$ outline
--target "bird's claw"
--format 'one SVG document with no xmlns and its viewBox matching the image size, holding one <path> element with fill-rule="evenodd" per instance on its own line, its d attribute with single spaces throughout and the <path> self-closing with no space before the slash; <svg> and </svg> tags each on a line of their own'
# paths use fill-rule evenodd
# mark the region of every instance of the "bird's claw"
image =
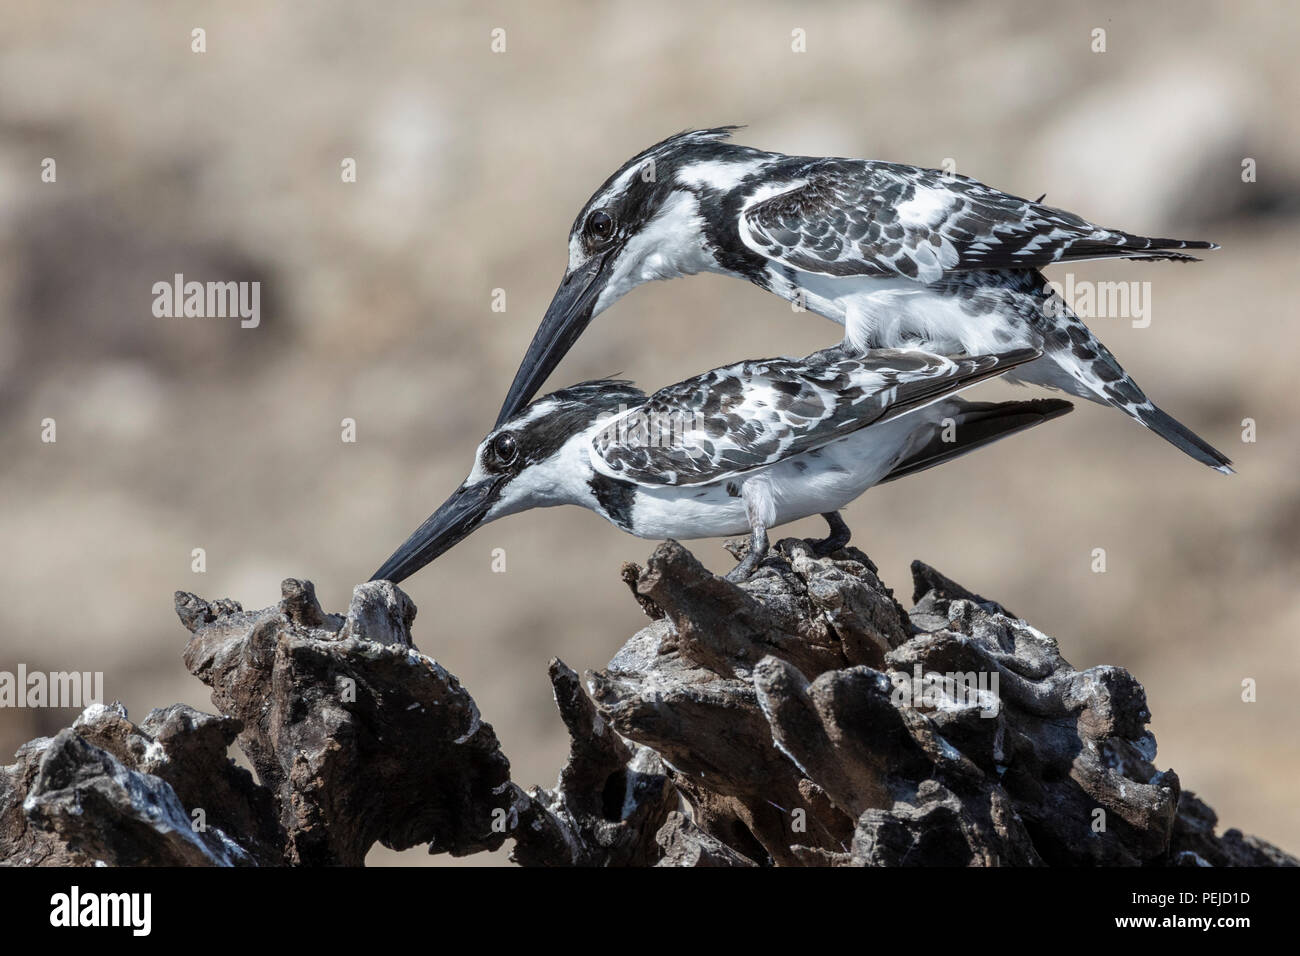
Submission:
<svg viewBox="0 0 1300 956">
<path fill-rule="evenodd" d="M 750 553 L 743 559 L 730 571 L 725 574 L 725 579 L 734 584 L 739 584 L 748 580 L 756 570 L 761 560 L 761 556 Z"/>
<path fill-rule="evenodd" d="M 827 512 L 822 515 L 830 527 L 830 534 L 825 538 L 811 542 L 813 554 L 819 558 L 825 558 L 847 546 L 851 538 L 851 531 L 838 512 Z"/>
<path fill-rule="evenodd" d="M 736 584 L 741 583 L 749 579 L 769 552 L 769 540 L 765 528 L 757 525 L 752 531 L 747 552 L 734 568 L 725 575 L 726 580 Z"/>
</svg>

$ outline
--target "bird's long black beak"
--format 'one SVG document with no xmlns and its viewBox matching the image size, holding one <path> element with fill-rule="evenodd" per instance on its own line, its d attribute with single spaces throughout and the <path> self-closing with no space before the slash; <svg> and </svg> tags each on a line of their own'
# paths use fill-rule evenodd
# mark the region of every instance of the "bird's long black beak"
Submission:
<svg viewBox="0 0 1300 956">
<path fill-rule="evenodd" d="M 501 483 L 500 479 L 489 479 L 470 485 L 461 485 L 393 554 L 373 576 L 371 580 L 387 580 L 396 584 L 413 574 L 469 535 L 482 521 L 494 501 Z"/>
<path fill-rule="evenodd" d="M 499 427 L 516 414 L 526 405 L 590 323 L 596 302 L 606 282 L 605 265 L 614 257 L 608 253 L 591 260 L 579 270 L 567 275 L 557 290 L 531 342 L 513 381 L 494 427 Z"/>
</svg>

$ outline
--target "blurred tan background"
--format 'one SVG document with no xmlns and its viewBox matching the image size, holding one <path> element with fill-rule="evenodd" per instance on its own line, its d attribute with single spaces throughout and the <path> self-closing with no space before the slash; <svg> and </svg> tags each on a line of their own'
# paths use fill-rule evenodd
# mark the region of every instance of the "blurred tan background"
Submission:
<svg viewBox="0 0 1300 956">
<path fill-rule="evenodd" d="M 1104 317 L 1089 322 L 1159 404 L 1238 461 L 1239 476 L 1219 477 L 1118 414 L 1095 406 L 942 469 L 870 492 L 846 512 L 856 538 L 907 603 L 914 556 L 1007 605 L 1058 640 L 1075 666 L 1125 665 L 1146 685 L 1160 757 L 1232 825 L 1300 851 L 1300 653 L 1300 427 L 1295 412 L 1298 126 L 1297 12 L 1287 3 L 1008 4 L 386 3 L 8 3 L 0 23 L 0 669 L 98 670 L 135 717 L 178 699 L 210 710 L 207 692 L 179 662 L 186 635 L 171 609 L 174 588 L 260 607 L 277 602 L 283 576 L 309 577 L 333 611 L 463 477 L 565 264 L 567 228 L 590 192 L 633 152 L 681 128 L 745 122 L 739 142 L 792 153 L 870 157 L 935 167 L 951 157 L 961 173 L 1141 234 L 1216 239 L 1224 248 L 1199 264 L 1088 263 L 1075 278 L 1151 281 L 1152 325 Z M 643 620 L 616 572 L 652 549 L 577 508 L 527 513 L 486 528 L 404 585 L 418 605 L 417 643 L 465 682 L 498 732 L 520 783 L 552 785 L 566 745 L 544 670 L 553 654 L 580 670 L 602 666 Z M 739 358 L 805 353 L 838 340 L 837 328 L 738 281 L 708 276 L 641 288 L 597 320 L 551 381 L 554 386 L 621 371 L 651 389 Z M 153 318 L 151 285 L 178 272 L 195 281 L 261 280 L 263 321 Z M 70 722 L 72 711 L 1 710 L 0 755 Z M 692 546 L 715 569 L 729 566 L 719 540 Z M 429 863 L 419 851 L 371 854 L 375 862 Z M 57 444 L 39 441 L 44 417 L 57 419 Z M 42 158 L 57 159 L 57 183 L 40 182 Z M 339 181 L 344 157 L 358 161 L 357 183 Z M 341 419 L 357 420 L 357 443 L 340 441 Z M 194 547 L 207 549 L 207 573 L 190 572 Z M 206 29 L 207 53 L 191 53 L 192 28 Z M 1108 572 L 1091 572 L 1093 548 L 1106 548 Z M 1242 419 L 1256 419 L 1258 442 L 1242 443 Z M 1257 160 L 1258 182 L 1242 183 L 1243 158 Z M 1244 678 L 1258 681 L 1258 702 L 1241 702 Z M 507 312 L 491 311 L 493 289 L 506 289 Z M 491 52 L 492 29 L 505 29 L 506 52 Z M 506 549 L 507 573 L 491 572 L 496 547 Z M 1106 53 L 1092 52 L 1094 27 L 1106 30 Z M 805 30 L 806 53 L 792 52 L 793 30 Z M 821 534 L 817 519 L 787 530 Z"/>
</svg>

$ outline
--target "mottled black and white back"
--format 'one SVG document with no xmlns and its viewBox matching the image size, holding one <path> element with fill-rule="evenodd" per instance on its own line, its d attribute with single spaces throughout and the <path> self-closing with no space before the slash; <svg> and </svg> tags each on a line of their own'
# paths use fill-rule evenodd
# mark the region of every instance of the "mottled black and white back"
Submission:
<svg viewBox="0 0 1300 956">
<path fill-rule="evenodd" d="M 625 383 L 608 383 L 613 395 L 596 398 L 599 414 L 584 414 L 573 409 L 573 389 L 541 398 L 484 440 L 479 453 L 510 434 L 526 466 L 503 497 L 502 514 L 521 506 L 580 503 L 637 536 L 691 538 L 738 533 L 837 510 L 892 473 L 920 446 L 929 446 L 937 423 L 956 415 L 943 461 L 987 442 L 962 439 L 957 392 L 1037 358 L 1037 351 L 1025 349 L 991 355 L 946 357 L 915 350 L 879 350 L 861 357 L 833 347 L 803 358 L 750 360 L 711 370 L 635 400 Z M 583 394 L 598 396 L 602 382 L 581 385 Z M 1068 403 L 1051 403 L 1038 411 L 1060 414 Z M 470 484 L 486 476 L 472 472 Z"/>
</svg>

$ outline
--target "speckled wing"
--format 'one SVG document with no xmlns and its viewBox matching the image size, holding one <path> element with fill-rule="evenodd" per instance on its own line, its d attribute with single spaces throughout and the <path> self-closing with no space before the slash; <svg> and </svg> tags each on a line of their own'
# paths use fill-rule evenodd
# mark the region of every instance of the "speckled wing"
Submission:
<svg viewBox="0 0 1300 956">
<path fill-rule="evenodd" d="M 740 213 L 740 235 L 748 247 L 776 262 L 803 271 L 834 276 L 906 277 L 929 283 L 952 271 L 1035 268 L 1060 261 L 1113 257 L 1190 259 L 1165 250 L 1215 247 L 1214 243 L 1146 238 L 1098 227 L 1071 213 L 1000 192 L 971 179 L 917 167 L 857 160 L 812 160 L 790 170 L 788 190 L 768 183 Z"/>
<path fill-rule="evenodd" d="M 750 471 L 823 446 L 855 431 L 919 407 L 1040 355 L 1037 350 L 1025 349 L 990 355 L 946 357 L 918 350 L 877 350 L 859 358 L 833 348 L 804 359 L 754 360 L 716 369 L 656 392 L 646 402 L 609 421 L 592 439 L 592 463 L 601 474 L 642 484 L 679 486 L 705 483 Z"/>
</svg>

